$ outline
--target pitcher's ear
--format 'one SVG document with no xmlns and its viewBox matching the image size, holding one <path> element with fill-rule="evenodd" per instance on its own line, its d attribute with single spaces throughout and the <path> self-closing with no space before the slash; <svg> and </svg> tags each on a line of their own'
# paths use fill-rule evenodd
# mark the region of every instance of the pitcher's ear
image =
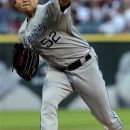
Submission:
<svg viewBox="0 0 130 130">
<path fill-rule="evenodd" d="M 16 2 L 15 0 L 14 5 L 15 9 L 18 10 L 18 7 Z"/>
</svg>

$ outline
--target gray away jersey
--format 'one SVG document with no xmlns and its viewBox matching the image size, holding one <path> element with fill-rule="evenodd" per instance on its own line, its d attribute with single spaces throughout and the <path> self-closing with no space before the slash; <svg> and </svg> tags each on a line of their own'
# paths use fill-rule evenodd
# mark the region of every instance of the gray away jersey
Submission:
<svg viewBox="0 0 130 130">
<path fill-rule="evenodd" d="M 60 12 L 60 8 L 58 0 L 52 0 L 43 5 L 38 5 L 35 13 L 31 19 L 28 22 L 26 18 L 19 31 L 18 36 L 21 42 L 26 45 L 26 44 L 29 46 L 33 46 L 39 52 L 40 56 L 44 58 L 50 66 L 56 67 L 60 67 L 67 66 L 71 63 L 85 55 L 90 51 L 90 46 L 83 40 L 73 24 L 73 22 L 71 16 L 71 11 L 69 6 L 64 12 Z"/>
</svg>

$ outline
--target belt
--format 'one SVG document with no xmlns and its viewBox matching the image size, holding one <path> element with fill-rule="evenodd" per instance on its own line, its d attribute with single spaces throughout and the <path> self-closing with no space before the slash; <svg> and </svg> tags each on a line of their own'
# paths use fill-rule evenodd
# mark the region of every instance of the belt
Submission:
<svg viewBox="0 0 130 130">
<path fill-rule="evenodd" d="M 67 70 L 71 71 L 76 69 L 80 67 L 81 66 L 90 59 L 91 59 L 91 55 L 89 54 L 77 60 L 66 67 L 59 69 L 64 71 Z"/>
</svg>

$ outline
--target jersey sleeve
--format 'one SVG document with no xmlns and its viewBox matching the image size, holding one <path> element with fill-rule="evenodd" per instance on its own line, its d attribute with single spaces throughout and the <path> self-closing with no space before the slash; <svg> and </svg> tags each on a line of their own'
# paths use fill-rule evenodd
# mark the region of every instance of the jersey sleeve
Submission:
<svg viewBox="0 0 130 130">
<path fill-rule="evenodd" d="M 63 12 L 60 7 L 59 0 L 50 0 L 50 1 L 59 12 L 65 14 L 70 13 L 70 9 L 71 11 L 70 6 L 70 5 L 65 8 Z"/>
</svg>

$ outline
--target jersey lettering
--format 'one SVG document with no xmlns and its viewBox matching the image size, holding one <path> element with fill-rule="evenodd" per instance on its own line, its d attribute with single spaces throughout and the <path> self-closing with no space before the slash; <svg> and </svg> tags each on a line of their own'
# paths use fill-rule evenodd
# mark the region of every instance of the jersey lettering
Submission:
<svg viewBox="0 0 130 130">
<path fill-rule="evenodd" d="M 40 34 L 46 32 L 47 30 L 47 25 L 43 23 L 39 24 L 37 24 L 37 25 L 33 27 L 33 29 L 31 33 L 28 33 L 30 34 L 23 38 L 25 39 L 23 40 L 25 44 L 30 44 L 36 39 L 37 39 Z"/>
<path fill-rule="evenodd" d="M 49 48 L 55 44 L 59 42 L 57 41 L 59 41 L 61 37 L 57 36 L 57 33 L 54 31 L 53 31 L 49 33 L 49 38 L 45 38 L 40 41 L 40 44 L 41 42 L 43 46 L 44 44 L 44 46 Z"/>
</svg>

